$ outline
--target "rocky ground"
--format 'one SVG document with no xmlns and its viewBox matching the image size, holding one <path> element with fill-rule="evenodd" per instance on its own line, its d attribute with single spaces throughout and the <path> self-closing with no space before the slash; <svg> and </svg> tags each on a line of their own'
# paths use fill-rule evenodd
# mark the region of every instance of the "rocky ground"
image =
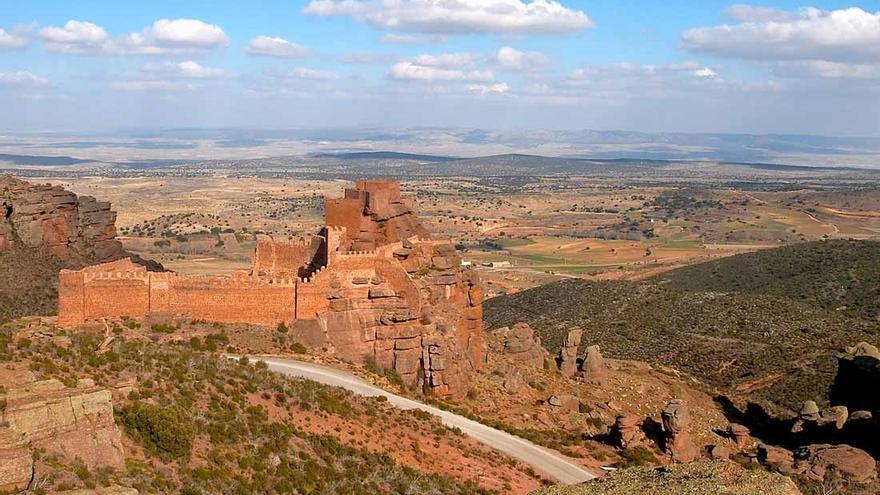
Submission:
<svg viewBox="0 0 880 495">
<path fill-rule="evenodd" d="M 641 494 L 664 495 L 802 495 L 800 490 L 789 478 L 760 470 L 750 470 L 728 461 L 708 461 L 660 468 L 649 468 L 641 467 L 617 471 L 599 481 L 572 487 L 550 487 L 533 492 L 533 495 L 626 495 Z"/>
</svg>

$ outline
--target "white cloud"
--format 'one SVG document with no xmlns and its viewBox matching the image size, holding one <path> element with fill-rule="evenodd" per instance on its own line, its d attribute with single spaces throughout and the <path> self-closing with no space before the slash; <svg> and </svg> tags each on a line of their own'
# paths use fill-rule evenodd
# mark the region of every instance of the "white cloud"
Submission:
<svg viewBox="0 0 880 495">
<path fill-rule="evenodd" d="M 168 77 L 195 79 L 219 79 L 231 77 L 233 75 L 223 69 L 203 66 L 195 61 L 186 61 L 177 63 L 153 63 L 147 64 L 143 67 L 142 71 L 146 73 Z"/>
<path fill-rule="evenodd" d="M 521 51 L 509 46 L 506 46 L 499 49 L 495 56 L 495 62 L 504 69 L 522 71 L 533 71 L 542 69 L 548 67 L 551 63 L 550 58 L 542 52 L 534 51 Z"/>
<path fill-rule="evenodd" d="M 792 19 L 793 14 L 782 10 L 770 7 L 741 4 L 736 4 L 731 6 L 725 11 L 726 15 L 732 19 L 740 21 L 751 22 L 778 21 L 787 21 Z"/>
<path fill-rule="evenodd" d="M 446 68 L 465 68 L 474 67 L 478 62 L 480 57 L 475 54 L 461 52 L 463 53 L 448 53 L 437 55 L 431 55 L 427 54 L 418 56 L 413 59 L 414 64 L 422 66 Z"/>
<path fill-rule="evenodd" d="M 339 79 L 339 74 L 335 72 L 328 70 L 304 68 L 296 68 L 294 69 L 281 71 L 277 70 L 270 70 L 266 71 L 266 74 L 277 79 L 295 79 L 316 80 L 327 81 Z"/>
<path fill-rule="evenodd" d="M 114 89 L 123 91 L 144 92 L 165 92 L 189 90 L 193 89 L 192 85 L 188 83 L 177 82 L 161 80 L 133 80 L 131 81 L 116 81 L 110 86 Z"/>
<path fill-rule="evenodd" d="M 827 79 L 880 79 L 880 64 L 839 63 L 820 60 L 810 60 L 808 61 L 786 61 L 773 64 L 772 68 L 773 73 L 781 77 L 795 78 L 816 77 Z"/>
<path fill-rule="evenodd" d="M 62 27 L 47 27 L 40 30 L 39 35 L 43 40 L 47 50 L 60 53 L 81 54 L 98 52 L 103 51 L 110 37 L 102 27 L 90 22 L 70 20 Z"/>
<path fill-rule="evenodd" d="M 247 52 L 252 55 L 267 56 L 281 58 L 304 58 L 311 55 L 311 50 L 307 47 L 294 43 L 279 37 L 257 36 L 249 41 Z"/>
<path fill-rule="evenodd" d="M 404 32 L 415 32 L 433 34 L 507 34 L 511 35 L 575 33 L 594 26 L 593 21 L 582 11 L 570 9 L 553 0 L 315 0 L 311 0 L 303 10 L 304 13 L 323 16 L 347 16 L 383 29 Z"/>
<path fill-rule="evenodd" d="M 383 42 L 408 45 L 426 45 L 440 43 L 446 40 L 441 36 L 426 36 L 403 34 L 384 34 L 381 39 Z"/>
<path fill-rule="evenodd" d="M 19 49 L 27 47 L 27 40 L 21 37 L 14 34 L 8 32 L 0 27 L 0 50 L 7 49 Z"/>
<path fill-rule="evenodd" d="M 596 101 L 623 102 L 640 99 L 661 98 L 692 98 L 697 93 L 721 95 L 724 91 L 736 92 L 745 88 L 741 83 L 725 81 L 714 69 L 702 66 L 690 60 L 680 63 L 664 65 L 640 65 L 625 63 L 586 66 L 571 71 L 565 80 L 550 90 L 550 95 L 555 98 L 591 99 Z"/>
<path fill-rule="evenodd" d="M 219 26 L 210 24 L 194 19 L 179 19 L 173 20 L 163 19 L 155 22 L 148 32 L 157 44 L 168 46 L 179 46 L 209 48 L 221 47 L 228 45 L 228 38 L 225 33 Z"/>
<path fill-rule="evenodd" d="M 494 77 L 492 72 L 487 70 L 470 70 L 452 69 L 435 66 L 423 65 L 413 62 L 400 62 L 392 65 L 389 75 L 392 79 L 405 80 L 432 81 L 491 81 Z"/>
<path fill-rule="evenodd" d="M 733 15 L 744 22 L 692 29 L 682 34 L 682 45 L 688 49 L 728 57 L 762 60 L 820 60 L 839 63 L 880 62 L 880 12 L 870 13 L 858 7 L 831 11 L 809 8 L 788 15 L 745 8 L 733 11 Z"/>
<path fill-rule="evenodd" d="M 510 87 L 505 82 L 498 82 L 500 83 L 486 84 L 471 84 L 466 86 L 466 90 L 483 95 L 490 94 L 502 94 L 510 92 Z"/>
<path fill-rule="evenodd" d="M 44 78 L 27 71 L 20 71 L 16 72 L 0 72 L 0 85 L 5 86 L 27 87 L 31 88 L 38 87 L 45 87 L 50 85 L 50 81 Z"/>
<path fill-rule="evenodd" d="M 205 51 L 224 47 L 228 45 L 229 39 L 223 30 L 218 26 L 194 19 L 161 19 L 137 33 L 132 33 L 113 39 L 103 27 L 90 22 L 70 20 L 62 27 L 46 27 L 39 31 L 47 50 L 60 53 L 79 54 L 169 54 Z"/>
</svg>

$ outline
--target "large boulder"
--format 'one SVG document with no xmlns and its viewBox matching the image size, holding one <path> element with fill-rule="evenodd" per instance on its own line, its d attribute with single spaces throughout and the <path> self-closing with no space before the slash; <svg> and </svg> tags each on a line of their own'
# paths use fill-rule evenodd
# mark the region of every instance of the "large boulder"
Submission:
<svg viewBox="0 0 880 495">
<path fill-rule="evenodd" d="M 813 444 L 799 449 L 795 452 L 796 468 L 810 478 L 823 481 L 830 472 L 834 472 L 851 481 L 858 483 L 869 481 L 876 477 L 876 462 L 869 454 L 859 449 L 846 445 Z"/>
<path fill-rule="evenodd" d="M 645 435 L 642 426 L 642 418 L 632 414 L 621 414 L 616 417 L 614 425 L 612 428 L 611 435 L 615 444 L 622 449 L 628 449 L 641 444 L 645 439 Z"/>
<path fill-rule="evenodd" d="M 599 346 L 594 345 L 588 347 L 581 365 L 581 369 L 580 373 L 583 380 L 588 383 L 601 386 L 605 384 L 606 380 L 606 370 L 604 360 L 601 354 Z"/>
<path fill-rule="evenodd" d="M 542 367 L 547 356 L 547 352 L 540 343 L 540 339 L 536 337 L 532 328 L 527 323 L 519 323 L 510 328 L 504 327 L 493 332 L 494 342 L 495 340 L 494 349 L 507 357 L 513 361 L 521 363 L 531 367 L 538 368 Z"/>
<path fill-rule="evenodd" d="M 691 462 L 697 458 L 698 452 L 690 434 L 690 416 L 688 406 L 681 399 L 674 399 L 669 401 L 662 411 L 661 416 L 665 439 L 664 450 L 673 462 Z"/>
</svg>

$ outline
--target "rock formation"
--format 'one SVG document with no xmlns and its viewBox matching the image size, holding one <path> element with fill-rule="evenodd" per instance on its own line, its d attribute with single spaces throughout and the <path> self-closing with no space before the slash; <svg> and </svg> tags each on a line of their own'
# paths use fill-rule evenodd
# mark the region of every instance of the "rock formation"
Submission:
<svg viewBox="0 0 880 495">
<path fill-rule="evenodd" d="M 846 479 L 858 483 L 866 482 L 876 477 L 876 463 L 870 455 L 863 451 L 847 445 L 816 444 L 800 448 L 795 453 L 795 471 L 804 474 L 810 478 L 821 481 L 825 478 L 827 473 L 833 471 Z"/>
<path fill-rule="evenodd" d="M 606 378 L 606 372 L 604 360 L 600 351 L 599 346 L 594 345 L 588 347 L 581 365 L 580 377 L 586 382 L 595 385 L 604 385 Z"/>
<path fill-rule="evenodd" d="M 574 328 L 569 331 L 557 355 L 556 360 L 557 366 L 561 374 L 566 377 L 571 378 L 577 374 L 578 370 L 578 349 L 580 345 L 583 331 L 579 328 Z"/>
<path fill-rule="evenodd" d="M 746 449 L 751 444 L 750 430 L 745 426 L 735 423 L 730 423 L 728 427 L 728 434 L 740 450 Z"/>
<path fill-rule="evenodd" d="M 842 430 L 849 417 L 849 412 L 847 406 L 832 406 L 821 411 L 820 416 L 819 425 L 833 424 L 837 430 Z"/>
<path fill-rule="evenodd" d="M 17 385 L 7 389 L 5 395 L 5 409 L 0 409 L 0 466 L 0 490 L 23 490 L 30 484 L 34 469 L 32 454 L 34 449 L 42 449 L 51 454 L 56 454 L 71 461 L 78 458 L 90 469 L 101 467 L 124 469 L 124 459 L 120 432 L 114 422 L 110 391 L 97 387 L 89 380 L 82 380 L 75 389 L 68 388 L 56 379 L 26 383 L 27 380 L 16 380 Z"/>
<path fill-rule="evenodd" d="M 646 439 L 642 427 L 642 419 L 636 415 L 630 414 L 621 414 L 616 417 L 614 425 L 611 434 L 615 444 L 620 448 L 627 449 L 639 445 Z"/>
<path fill-rule="evenodd" d="M 838 372 L 831 390 L 831 398 L 834 404 L 847 406 L 849 410 L 880 411 L 880 394 L 870 392 L 880 388 L 880 351 L 873 345 L 862 342 L 846 349 L 846 353 L 838 357 Z"/>
<path fill-rule="evenodd" d="M 505 327 L 493 331 L 492 340 L 490 350 L 506 356 L 513 361 L 537 368 L 543 367 L 544 362 L 547 357 L 547 353 L 534 333 L 533 329 L 527 323 L 518 323 L 511 328 Z"/>
<path fill-rule="evenodd" d="M 821 418 L 819 408 L 815 401 L 809 400 L 803 403 L 791 431 L 795 433 L 803 431 L 804 427 L 811 424 L 817 424 Z"/>
<path fill-rule="evenodd" d="M 579 412 L 581 403 L 577 397 L 569 394 L 562 394 L 560 395 L 553 395 L 548 398 L 547 403 L 554 411 L 562 413 L 574 413 Z"/>
<path fill-rule="evenodd" d="M 468 390 L 470 373 L 480 367 L 485 357 L 482 324 L 482 292 L 476 272 L 461 267 L 461 260 L 452 243 L 428 238 L 408 200 L 401 197 L 397 181 L 360 181 L 340 199 L 325 201 L 326 227 L 320 232 L 296 241 L 278 241 L 264 236 L 258 240 L 251 270 L 230 276 L 186 276 L 173 273 L 150 273 L 126 260 L 60 273 L 59 325 L 70 328 L 94 320 L 129 317 L 144 321 L 154 314 L 221 322 L 255 324 L 273 328 L 284 323 L 296 340 L 313 349 L 324 349 L 340 358 L 357 362 L 372 358 L 380 367 L 395 370 L 405 384 L 444 396 L 463 396 Z M 511 351 L 521 345 L 531 363 L 531 329 L 516 329 Z"/>
<path fill-rule="evenodd" d="M 127 256 L 116 236 L 115 222 L 116 214 L 110 208 L 110 204 L 97 201 L 94 197 L 76 195 L 58 186 L 36 185 L 7 176 L 0 178 L 0 198 L 4 204 L 3 213 L 0 217 L 0 249 L 18 246 L 28 249 L 40 249 L 63 260 L 81 263 L 90 263 L 114 260 Z"/>
<path fill-rule="evenodd" d="M 689 430 L 690 424 L 690 414 L 686 405 L 681 399 L 673 399 L 667 403 L 661 413 L 663 429 L 665 437 L 664 449 L 673 462 L 691 462 L 696 459 L 698 452 L 691 437 Z"/>
</svg>

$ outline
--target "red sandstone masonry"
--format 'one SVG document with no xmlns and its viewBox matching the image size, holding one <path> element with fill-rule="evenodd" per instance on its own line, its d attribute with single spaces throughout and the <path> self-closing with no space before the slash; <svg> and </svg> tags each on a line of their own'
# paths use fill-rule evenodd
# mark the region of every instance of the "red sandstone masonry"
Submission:
<svg viewBox="0 0 880 495">
<path fill-rule="evenodd" d="M 74 271 L 62 271 L 59 288 L 59 325 L 70 328 L 88 321 L 128 317 L 140 320 L 155 312 L 209 321 L 252 324 L 270 327 L 283 323 L 291 327 L 294 336 L 310 348 L 325 350 L 352 362 L 372 357 L 383 366 L 394 368 L 408 385 L 417 385 L 441 395 L 464 395 L 471 372 L 481 366 L 484 345 L 482 329 L 482 294 L 475 273 L 460 268 L 460 259 L 450 242 L 429 239 L 408 202 L 401 198 L 398 183 L 390 181 L 363 181 L 345 192 L 344 199 L 326 201 L 326 228 L 318 235 L 291 241 L 259 237 L 251 270 L 230 276 L 190 276 L 167 272 L 151 272 L 127 259 Z"/>
</svg>

